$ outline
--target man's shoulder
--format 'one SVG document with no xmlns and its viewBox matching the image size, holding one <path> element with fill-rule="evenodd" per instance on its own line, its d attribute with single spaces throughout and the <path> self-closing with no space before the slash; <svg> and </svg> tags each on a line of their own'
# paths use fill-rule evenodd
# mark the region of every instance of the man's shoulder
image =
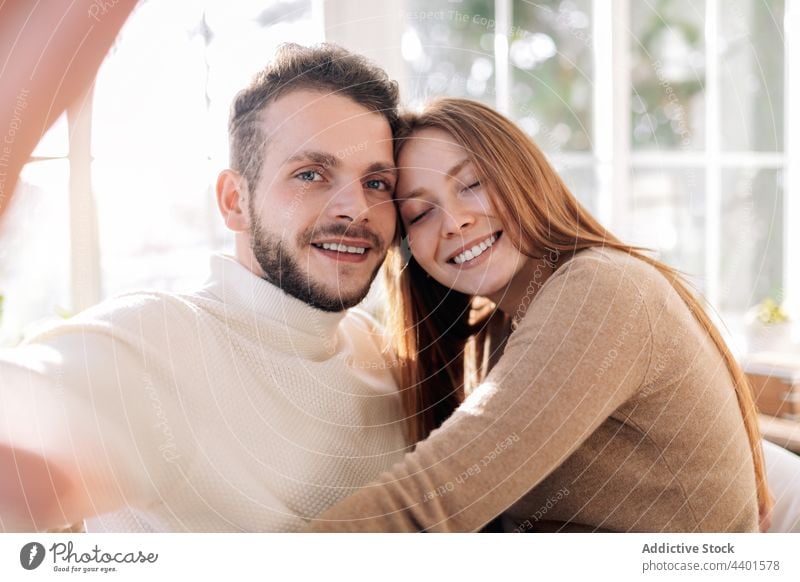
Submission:
<svg viewBox="0 0 800 582">
<path fill-rule="evenodd" d="M 152 290 L 141 290 L 117 295 L 101 302 L 66 319 L 46 322 L 27 333 L 26 341 L 34 342 L 65 334 L 98 332 L 115 334 L 126 329 L 140 333 L 147 333 L 156 328 L 163 328 L 190 323 L 201 310 L 198 296 L 191 294 L 183 294 Z"/>
<path fill-rule="evenodd" d="M 152 290 L 141 290 L 117 295 L 90 308 L 78 314 L 74 318 L 76 322 L 94 323 L 104 323 L 116 325 L 124 325 L 131 324 L 142 325 L 176 323 L 181 320 L 195 316 L 199 310 L 196 298 L 191 295 Z"/>
</svg>

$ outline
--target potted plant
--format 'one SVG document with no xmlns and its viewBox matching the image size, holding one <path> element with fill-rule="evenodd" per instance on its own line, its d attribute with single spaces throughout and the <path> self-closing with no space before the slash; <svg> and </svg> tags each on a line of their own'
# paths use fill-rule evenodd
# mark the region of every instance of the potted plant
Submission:
<svg viewBox="0 0 800 582">
<path fill-rule="evenodd" d="M 748 335 L 748 345 L 750 353 L 767 351 L 778 352 L 794 351 L 792 340 L 792 323 L 790 317 L 781 305 L 771 297 L 767 297 L 748 311 L 746 318 Z"/>
</svg>

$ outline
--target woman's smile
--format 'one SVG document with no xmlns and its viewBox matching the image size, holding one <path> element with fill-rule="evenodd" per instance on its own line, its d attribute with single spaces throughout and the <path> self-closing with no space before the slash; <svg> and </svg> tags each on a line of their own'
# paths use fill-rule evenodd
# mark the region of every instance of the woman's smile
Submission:
<svg viewBox="0 0 800 582">
<path fill-rule="evenodd" d="M 464 250 L 459 251 L 450 257 L 446 262 L 461 268 L 470 268 L 480 264 L 486 259 L 502 234 L 502 231 L 498 231 L 481 240 L 465 245 Z"/>
<path fill-rule="evenodd" d="M 420 266 L 441 284 L 465 294 L 487 296 L 506 292 L 527 259 L 504 234 L 506 230 L 492 203 L 493 185 L 487 180 L 482 180 L 477 167 L 467 151 L 447 132 L 437 129 L 424 129 L 414 133 L 397 156 L 400 172 L 396 196 L 414 258 Z"/>
</svg>

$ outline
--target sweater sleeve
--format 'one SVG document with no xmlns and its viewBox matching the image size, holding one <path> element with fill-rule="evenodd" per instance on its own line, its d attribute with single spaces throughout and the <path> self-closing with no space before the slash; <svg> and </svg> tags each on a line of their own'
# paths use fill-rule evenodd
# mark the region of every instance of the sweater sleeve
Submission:
<svg viewBox="0 0 800 582">
<path fill-rule="evenodd" d="M 608 261 L 579 255 L 556 272 L 540 289 L 508 343 L 504 355 L 484 381 L 440 428 L 375 482 L 361 489 L 312 521 L 311 531 L 476 531 L 512 505 L 563 463 L 617 408 L 634 396 L 644 380 L 651 356 L 652 332 L 644 297 L 624 268 Z"/>
<path fill-rule="evenodd" d="M 157 411 L 149 401 L 139 357 L 133 350 L 101 332 L 82 329 L 0 352 L 0 442 L 3 479 L 9 480 L 0 497 L 0 528 L 6 531 L 39 530 L 59 527 L 127 505 L 138 505 L 154 498 L 154 475 L 146 469 L 157 466 L 148 460 L 157 449 Z"/>
</svg>

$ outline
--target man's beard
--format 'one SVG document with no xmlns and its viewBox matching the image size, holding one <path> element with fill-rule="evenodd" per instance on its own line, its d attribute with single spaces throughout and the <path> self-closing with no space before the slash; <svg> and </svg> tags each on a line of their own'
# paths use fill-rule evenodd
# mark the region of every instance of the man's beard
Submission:
<svg viewBox="0 0 800 582">
<path fill-rule="evenodd" d="M 362 301 L 369 292 L 371 284 L 380 268 L 380 261 L 363 288 L 347 296 L 340 294 L 332 294 L 325 290 L 323 286 L 314 281 L 308 273 L 303 272 L 284 239 L 267 232 L 262 226 L 259 220 L 251 213 L 254 218 L 251 240 L 251 248 L 256 259 L 264 273 L 264 279 L 279 287 L 286 293 L 317 309 L 329 312 L 339 312 L 353 307 Z M 374 244 L 370 252 L 382 252 L 383 245 L 377 236 L 371 232 L 344 225 L 325 228 L 324 234 L 330 236 L 355 236 L 369 240 Z M 311 233 L 304 233 L 298 238 L 310 245 Z M 318 230 L 314 233 L 318 236 L 324 233 Z"/>
</svg>

